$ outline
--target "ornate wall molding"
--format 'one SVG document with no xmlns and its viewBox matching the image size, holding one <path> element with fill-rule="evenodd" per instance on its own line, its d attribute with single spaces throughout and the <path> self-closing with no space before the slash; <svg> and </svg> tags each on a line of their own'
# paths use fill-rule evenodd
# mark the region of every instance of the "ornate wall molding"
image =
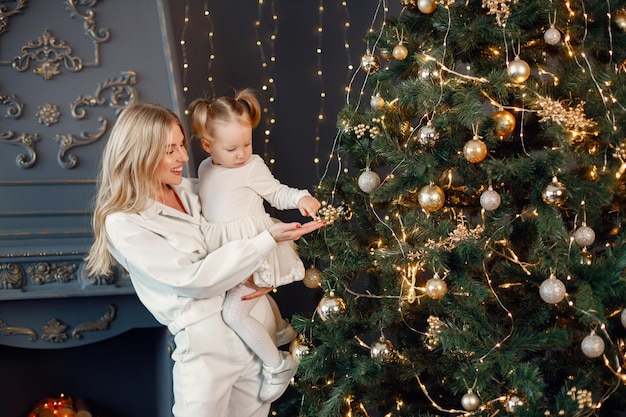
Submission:
<svg viewBox="0 0 626 417">
<path fill-rule="evenodd" d="M 37 134 L 22 133 L 16 136 L 14 132 L 11 131 L 7 132 L 0 132 L 0 141 L 4 143 L 21 147 L 25 150 L 25 153 L 18 154 L 15 161 L 19 168 L 31 168 L 36 162 L 37 158 L 37 154 L 35 150 L 35 143 L 39 142 L 41 137 Z"/>
<path fill-rule="evenodd" d="M 26 7 L 26 0 L 17 0 L 14 5 L 14 7 L 12 10 L 8 10 L 7 6 L 5 4 L 0 10 L 0 36 L 6 31 L 8 26 L 9 18 L 16 15 L 20 13 L 22 9 Z"/>
<path fill-rule="evenodd" d="M 25 327 L 21 327 L 9 326 L 0 318 L 0 333 L 4 336 L 8 336 L 19 335 L 28 336 L 28 340 L 31 342 L 35 342 L 38 336 L 36 332 L 29 328 Z"/>
<path fill-rule="evenodd" d="M 14 263 L 8 263 L 6 264 L 0 264 L 0 289 L 17 289 L 21 288 L 24 284 L 24 279 L 25 279 L 23 271 L 18 264 Z"/>
<path fill-rule="evenodd" d="M 109 329 L 109 325 L 115 318 L 116 310 L 113 305 L 108 305 L 106 308 L 106 313 L 98 320 L 94 322 L 89 322 L 77 325 L 73 331 L 72 336 L 77 339 L 82 339 L 82 333 L 88 331 L 104 331 Z"/>
</svg>

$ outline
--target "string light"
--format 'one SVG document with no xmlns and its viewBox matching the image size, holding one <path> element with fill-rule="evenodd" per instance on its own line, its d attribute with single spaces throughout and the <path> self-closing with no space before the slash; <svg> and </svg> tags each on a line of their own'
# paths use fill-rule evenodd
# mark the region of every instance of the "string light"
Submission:
<svg viewBox="0 0 626 417">
<path fill-rule="evenodd" d="M 262 33 L 263 24 L 265 12 L 265 0 L 258 0 L 258 16 L 255 22 L 256 44 L 258 48 L 261 62 L 261 73 L 262 75 L 261 86 L 264 96 L 261 103 L 264 123 L 263 132 L 264 137 L 263 142 L 263 158 L 271 168 L 276 160 L 270 155 L 270 140 L 276 120 L 274 108 L 277 96 L 277 89 L 274 78 L 274 71 L 276 60 L 275 49 L 275 45 L 278 35 L 278 16 L 276 12 L 274 0 L 270 2 L 269 11 L 272 24 L 272 29 L 268 36 L 268 51 L 265 50 Z M 269 60 L 267 57 L 269 53 Z"/>
</svg>

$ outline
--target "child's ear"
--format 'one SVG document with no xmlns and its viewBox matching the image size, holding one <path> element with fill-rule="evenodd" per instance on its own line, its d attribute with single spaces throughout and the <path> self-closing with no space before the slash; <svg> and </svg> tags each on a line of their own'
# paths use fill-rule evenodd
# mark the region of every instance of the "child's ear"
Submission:
<svg viewBox="0 0 626 417">
<path fill-rule="evenodd" d="M 204 138 L 201 138 L 201 145 L 202 147 L 205 151 L 206 152 L 210 154 L 211 152 L 211 145 L 210 141 Z"/>
</svg>

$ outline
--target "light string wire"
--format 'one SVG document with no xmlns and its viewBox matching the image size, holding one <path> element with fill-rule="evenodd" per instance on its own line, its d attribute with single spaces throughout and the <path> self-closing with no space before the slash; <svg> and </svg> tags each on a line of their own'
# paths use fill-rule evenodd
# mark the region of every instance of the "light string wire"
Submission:
<svg viewBox="0 0 626 417">
<path fill-rule="evenodd" d="M 277 87 L 273 76 L 276 60 L 275 45 L 278 35 L 278 17 L 275 7 L 275 0 L 270 1 L 269 9 L 270 17 L 273 23 L 272 30 L 269 34 L 269 64 L 268 61 L 263 39 L 265 34 L 262 30 L 265 26 L 263 23 L 264 19 L 266 2 L 263 0 L 258 0 L 258 16 L 255 22 L 256 44 L 258 48 L 261 65 L 261 71 L 262 77 L 261 84 L 261 89 L 264 94 L 262 106 L 262 112 L 264 116 L 263 145 L 263 158 L 272 168 L 276 160 L 271 155 L 270 141 L 275 121 L 275 112 L 274 107 L 277 97 Z"/>
<path fill-rule="evenodd" d="M 318 22 L 317 33 L 318 39 L 316 51 L 316 57 L 317 69 L 316 73 L 320 91 L 319 96 L 319 108 L 314 133 L 314 163 L 316 176 L 319 178 L 319 149 L 321 137 L 320 136 L 320 129 L 325 117 L 325 107 L 326 95 L 322 62 L 323 41 L 324 19 L 324 0 L 319 0 L 318 7 Z"/>
</svg>

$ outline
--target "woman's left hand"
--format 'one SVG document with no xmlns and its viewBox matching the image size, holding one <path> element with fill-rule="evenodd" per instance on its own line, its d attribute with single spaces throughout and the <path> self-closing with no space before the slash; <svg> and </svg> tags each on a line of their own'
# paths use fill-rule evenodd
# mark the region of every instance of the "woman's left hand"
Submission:
<svg viewBox="0 0 626 417">
<path fill-rule="evenodd" d="M 256 285 L 251 275 L 244 283 L 244 285 L 255 290 L 254 292 L 249 294 L 242 297 L 242 300 L 248 300 L 263 296 L 267 294 L 273 290 L 273 287 L 260 287 Z"/>
</svg>

